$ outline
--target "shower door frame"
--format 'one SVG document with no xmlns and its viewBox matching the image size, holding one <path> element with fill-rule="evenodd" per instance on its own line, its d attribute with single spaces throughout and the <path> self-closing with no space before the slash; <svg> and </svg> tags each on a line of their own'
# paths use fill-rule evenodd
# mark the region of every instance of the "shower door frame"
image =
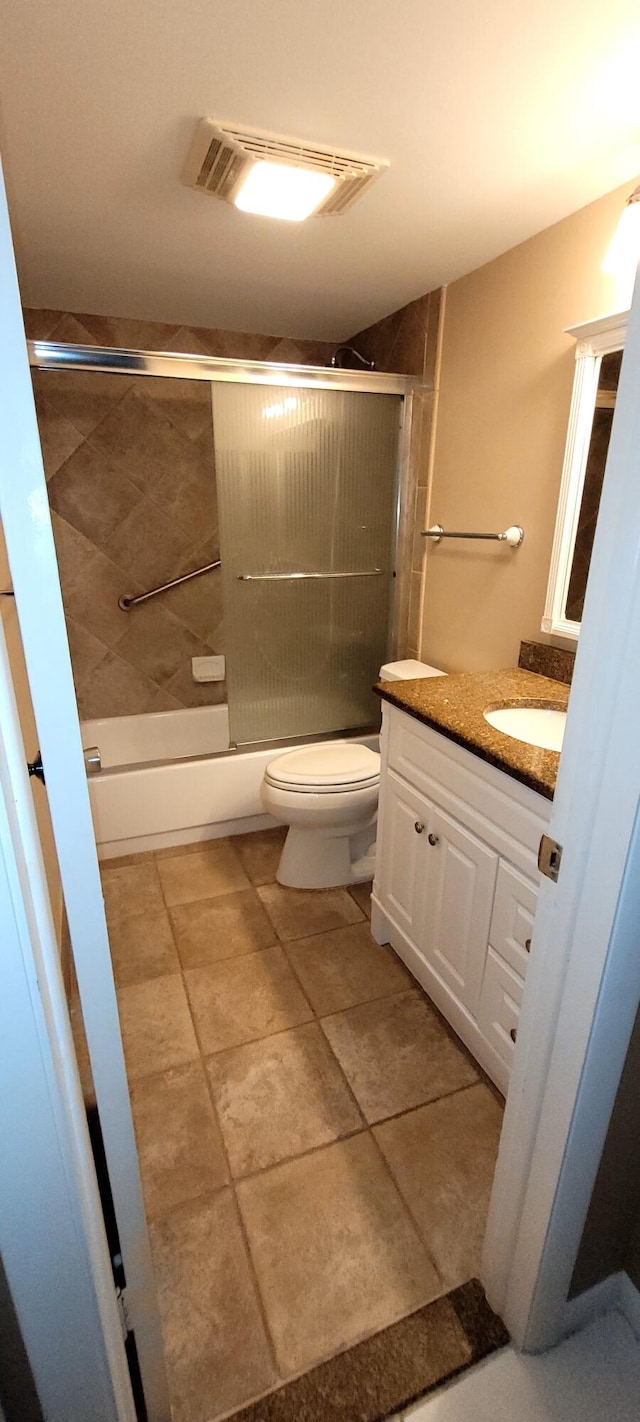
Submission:
<svg viewBox="0 0 640 1422">
<path fill-rule="evenodd" d="M 396 657 L 407 641 L 408 580 L 410 576 L 415 494 L 416 459 L 412 444 L 414 392 L 425 389 L 421 377 L 374 371 L 361 372 L 334 368 L 202 356 L 198 354 L 163 352 L 40 341 L 27 341 L 30 367 L 42 370 L 75 370 L 141 376 L 314 389 L 331 389 L 361 393 L 395 395 L 400 397 L 394 521 L 392 543 L 392 584 L 385 660 Z M 362 734 L 374 728 L 364 726 L 322 733 L 309 737 L 312 741 L 343 734 Z M 288 744 L 306 737 L 286 737 L 273 745 Z"/>
</svg>

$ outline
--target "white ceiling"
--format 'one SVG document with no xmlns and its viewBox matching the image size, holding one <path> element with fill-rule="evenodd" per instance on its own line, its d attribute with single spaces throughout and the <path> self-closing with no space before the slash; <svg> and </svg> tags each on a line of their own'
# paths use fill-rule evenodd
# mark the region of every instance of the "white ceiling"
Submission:
<svg viewBox="0 0 640 1422">
<path fill-rule="evenodd" d="M 0 75 L 3 149 L 25 301 L 31 305 L 338 340 L 439 284 L 457 277 L 631 178 L 640 170 L 640 8 L 633 0 L 263 0 L 3 0 Z M 204 114 L 389 160 L 392 167 L 345 217 L 290 224 L 253 217 L 181 185 L 180 172 L 195 120 Z"/>
</svg>

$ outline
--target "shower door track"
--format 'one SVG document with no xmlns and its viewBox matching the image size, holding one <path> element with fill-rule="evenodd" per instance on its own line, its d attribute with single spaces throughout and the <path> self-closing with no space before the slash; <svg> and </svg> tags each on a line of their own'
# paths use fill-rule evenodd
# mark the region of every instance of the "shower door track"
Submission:
<svg viewBox="0 0 640 1422">
<path fill-rule="evenodd" d="M 407 396 L 422 383 L 419 378 L 390 373 L 349 371 L 335 368 L 252 361 L 235 360 L 184 353 L 156 352 L 40 341 L 27 341 L 30 365 L 37 368 L 60 370 L 66 368 L 143 376 L 253 384 L 282 385 Z"/>
</svg>

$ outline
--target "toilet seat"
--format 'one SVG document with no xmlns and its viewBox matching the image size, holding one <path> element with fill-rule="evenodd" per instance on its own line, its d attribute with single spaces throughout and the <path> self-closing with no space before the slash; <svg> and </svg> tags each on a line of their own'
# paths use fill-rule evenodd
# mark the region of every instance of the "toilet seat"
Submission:
<svg viewBox="0 0 640 1422">
<path fill-rule="evenodd" d="M 358 742 L 337 741 L 320 743 L 281 755 L 268 764 L 265 771 L 265 782 L 279 789 L 317 795 L 363 789 L 377 785 L 380 777 L 380 755 Z"/>
</svg>

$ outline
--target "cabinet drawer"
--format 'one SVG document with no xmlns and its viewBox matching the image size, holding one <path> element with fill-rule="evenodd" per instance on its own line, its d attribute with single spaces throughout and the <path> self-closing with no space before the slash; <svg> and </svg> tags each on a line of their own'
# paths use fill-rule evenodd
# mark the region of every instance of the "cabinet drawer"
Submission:
<svg viewBox="0 0 640 1422">
<path fill-rule="evenodd" d="M 501 1086 L 507 1084 L 514 1048 L 514 1039 L 511 1034 L 517 1029 L 523 990 L 523 980 L 490 946 L 488 951 L 477 1017 L 479 1030 L 506 1066 L 504 1082 L 497 1082 Z"/>
<path fill-rule="evenodd" d="M 489 941 L 498 955 L 503 959 L 524 979 L 526 972 L 537 899 L 537 889 L 534 883 L 508 864 L 501 861 L 498 872 Z"/>
</svg>

